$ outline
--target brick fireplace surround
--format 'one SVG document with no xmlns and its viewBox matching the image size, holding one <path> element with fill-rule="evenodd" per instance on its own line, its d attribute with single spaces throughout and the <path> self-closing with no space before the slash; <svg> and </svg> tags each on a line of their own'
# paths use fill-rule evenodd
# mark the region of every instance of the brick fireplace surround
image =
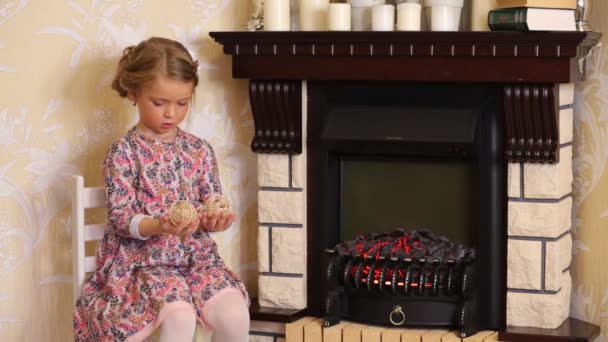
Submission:
<svg viewBox="0 0 608 342">
<path fill-rule="evenodd" d="M 478 82 L 505 83 L 505 93 L 507 181 L 507 212 L 506 327 L 500 340 L 518 340 L 517 327 L 556 329 L 568 318 L 571 287 L 570 265 L 572 244 L 572 156 L 574 83 L 581 79 L 581 58 L 600 37 L 594 33 L 431 33 L 325 33 L 217 32 L 210 35 L 224 46 L 224 52 L 233 56 L 233 77 L 251 79 L 251 103 L 257 129 L 251 148 L 258 153 L 258 219 L 259 306 L 297 311 L 308 306 L 307 273 L 307 128 L 308 82 L 319 80 L 395 80 L 437 82 Z M 253 313 L 251 341 L 282 341 L 287 331 L 285 322 L 295 319 L 258 320 Z M 540 124 L 524 117 L 527 106 L 509 107 L 513 103 L 538 101 L 549 104 L 556 128 L 533 137 Z M 524 137 L 551 143 L 551 156 L 535 154 L 533 145 L 517 144 Z M 556 99 L 532 95 L 533 87 L 539 84 L 550 85 Z M 305 330 L 305 322 L 315 322 L 310 318 L 287 325 L 287 329 Z M 284 101 L 275 106 L 268 103 L 280 97 Z"/>
</svg>

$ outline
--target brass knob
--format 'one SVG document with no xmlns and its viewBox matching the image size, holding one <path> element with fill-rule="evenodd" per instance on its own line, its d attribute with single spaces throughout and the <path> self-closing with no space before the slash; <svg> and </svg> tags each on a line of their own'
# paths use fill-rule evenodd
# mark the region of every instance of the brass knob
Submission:
<svg viewBox="0 0 608 342">
<path fill-rule="evenodd" d="M 392 311 L 389 316 L 389 319 L 392 324 L 396 326 L 399 326 L 404 324 L 406 319 L 405 314 L 400 306 L 396 305 L 398 306 L 394 306 Z"/>
</svg>

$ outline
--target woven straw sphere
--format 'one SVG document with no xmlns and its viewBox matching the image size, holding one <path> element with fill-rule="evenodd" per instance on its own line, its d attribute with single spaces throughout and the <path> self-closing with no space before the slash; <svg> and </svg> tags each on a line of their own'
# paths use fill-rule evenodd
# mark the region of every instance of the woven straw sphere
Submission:
<svg viewBox="0 0 608 342">
<path fill-rule="evenodd" d="M 221 195 L 214 194 L 207 199 L 203 205 L 203 210 L 209 214 L 214 215 L 212 214 L 217 214 L 227 212 L 232 212 L 232 208 L 230 203 L 227 198 Z"/>
<path fill-rule="evenodd" d="M 190 224 L 195 220 L 197 216 L 197 212 L 194 206 L 188 201 L 180 200 L 175 202 L 172 206 L 170 210 L 169 217 L 171 222 L 175 225 L 186 224 Z"/>
</svg>

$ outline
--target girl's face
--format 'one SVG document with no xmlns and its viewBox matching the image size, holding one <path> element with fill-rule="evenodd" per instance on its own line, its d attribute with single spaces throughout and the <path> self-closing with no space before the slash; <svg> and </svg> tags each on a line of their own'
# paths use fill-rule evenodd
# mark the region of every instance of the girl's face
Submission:
<svg viewBox="0 0 608 342">
<path fill-rule="evenodd" d="M 176 133 L 177 125 L 183 121 L 189 109 L 191 102 L 194 88 L 192 82 L 186 82 L 174 80 L 164 76 L 160 76 L 148 84 L 136 94 L 132 94 L 132 98 L 138 106 L 140 119 L 136 126 L 140 132 L 152 138 L 164 141 L 169 141 L 173 139 Z"/>
</svg>

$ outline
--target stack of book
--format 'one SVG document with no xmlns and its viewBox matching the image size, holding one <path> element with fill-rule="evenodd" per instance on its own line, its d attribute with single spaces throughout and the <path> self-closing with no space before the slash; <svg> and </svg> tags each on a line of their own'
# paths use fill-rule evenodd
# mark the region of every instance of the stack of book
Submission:
<svg viewBox="0 0 608 342">
<path fill-rule="evenodd" d="M 490 11 L 488 15 L 488 25 L 492 31 L 575 31 L 576 27 L 575 16 L 576 0 L 497 0 L 498 8 Z"/>
</svg>

